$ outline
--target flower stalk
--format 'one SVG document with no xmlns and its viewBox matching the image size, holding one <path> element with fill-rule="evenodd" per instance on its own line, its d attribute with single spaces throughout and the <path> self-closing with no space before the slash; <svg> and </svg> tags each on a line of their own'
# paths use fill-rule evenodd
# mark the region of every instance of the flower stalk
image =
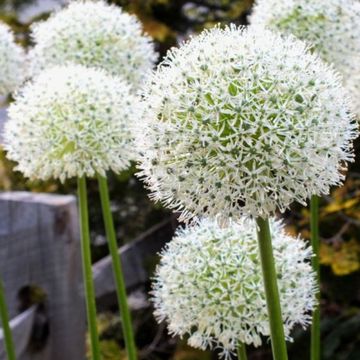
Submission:
<svg viewBox="0 0 360 360">
<path fill-rule="evenodd" d="M 319 200 L 318 196 L 314 195 L 311 198 L 310 208 L 311 216 L 310 224 L 311 228 L 311 243 L 314 255 L 312 258 L 312 264 L 313 270 L 316 275 L 316 279 L 318 287 L 318 291 L 316 295 L 317 305 L 314 310 L 312 315 L 311 338 L 311 360 L 319 360 L 320 358 L 320 294 L 320 276 L 319 253 L 319 247 L 320 243 L 319 238 Z"/>
<path fill-rule="evenodd" d="M 136 360 L 136 349 L 130 311 L 127 300 L 126 288 L 122 266 L 117 244 L 115 231 L 110 206 L 109 192 L 106 178 L 105 178 L 98 174 L 98 179 L 103 215 L 110 253 L 112 258 L 113 272 L 115 280 L 118 301 L 120 309 L 122 321 L 122 325 L 126 348 L 129 360 Z"/>
<path fill-rule="evenodd" d="M 78 192 L 80 217 L 82 262 L 84 279 L 85 298 L 86 302 L 87 317 L 90 336 L 91 358 L 93 360 L 101 360 L 96 318 L 96 309 L 94 285 L 92 275 L 91 251 L 90 244 L 90 239 L 88 217 L 87 192 L 86 183 L 86 178 L 81 176 L 78 180 Z"/>
<path fill-rule="evenodd" d="M 257 230 L 258 240 L 263 276 L 270 326 L 272 351 L 274 360 L 287 360 L 287 352 L 281 310 L 275 265 L 273 253 L 270 229 L 268 219 L 264 219 L 259 216 L 256 220 L 258 229 Z"/>
<path fill-rule="evenodd" d="M 4 336 L 5 348 L 8 360 L 14 360 L 16 359 L 15 350 L 9 323 L 9 318 L 8 311 L 5 299 L 5 293 L 3 283 L 0 277 L 0 318 L 3 332 Z"/>
<path fill-rule="evenodd" d="M 237 354 L 238 360 L 247 360 L 246 347 L 245 343 L 239 342 L 237 349 Z"/>
</svg>

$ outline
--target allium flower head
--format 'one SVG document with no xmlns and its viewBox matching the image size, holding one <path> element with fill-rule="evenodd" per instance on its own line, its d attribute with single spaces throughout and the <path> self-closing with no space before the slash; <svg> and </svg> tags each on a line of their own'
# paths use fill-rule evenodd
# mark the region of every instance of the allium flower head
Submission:
<svg viewBox="0 0 360 360">
<path fill-rule="evenodd" d="M 262 342 L 261 336 L 270 336 L 266 301 L 256 235 L 256 225 L 253 220 L 243 219 L 237 224 L 231 222 L 228 227 L 220 228 L 216 221 L 204 220 L 192 227 L 178 230 L 176 236 L 166 247 L 161 255 L 160 264 L 157 268 L 152 292 L 156 319 L 167 322 L 170 333 L 181 336 L 190 335 L 188 342 L 192 346 L 203 349 L 215 347 L 221 347 L 226 358 L 235 350 L 239 342 L 259 346 Z M 296 323 L 305 327 L 311 320 L 309 313 L 315 306 L 316 283 L 315 276 L 308 261 L 312 254 L 310 249 L 302 239 L 291 237 L 285 233 L 281 222 L 271 220 L 274 254 L 277 270 L 279 291 L 286 338 L 291 341 L 290 331 Z"/>
<path fill-rule="evenodd" d="M 327 193 L 331 185 L 339 184 L 345 176 L 339 171 L 344 169 L 346 161 L 352 160 L 351 142 L 357 135 L 356 126 L 349 112 L 348 102 L 338 76 L 316 56 L 309 53 L 304 43 L 292 37 L 283 38 L 279 35 L 256 27 L 248 30 L 233 26 L 224 29 L 214 28 L 187 42 L 181 48 L 172 50 L 146 84 L 144 94 L 145 99 L 144 124 L 139 131 L 138 143 L 142 151 L 139 161 L 141 170 L 139 174 L 147 183 L 153 198 L 174 209 L 183 211 L 182 218 L 187 219 L 195 215 L 215 216 L 219 213 L 223 219 L 238 218 L 242 215 L 269 216 L 278 208 L 284 210 L 295 200 L 303 203 L 310 195 Z"/>
<path fill-rule="evenodd" d="M 263 25 L 275 30 L 276 29 L 286 34 L 292 34 L 299 38 L 308 42 L 314 51 L 318 52 L 322 59 L 329 63 L 333 63 L 335 67 L 343 76 L 345 85 L 353 96 L 355 111 L 360 115 L 360 2 L 357 0 L 319 0 L 315 1 L 299 0 L 258 0 L 250 17 L 250 22 L 255 25 Z"/>
<path fill-rule="evenodd" d="M 119 7 L 107 4 L 103 1 L 73 1 L 67 7 L 51 16 L 47 21 L 34 24 L 32 28 L 32 35 L 35 45 L 30 54 L 32 69 L 32 73 L 39 73 L 42 69 L 55 65 L 62 65 L 68 62 L 73 62 L 88 66 L 100 67 L 114 75 L 119 75 L 123 77 L 133 86 L 139 86 L 146 72 L 151 71 L 157 57 L 154 51 L 154 46 L 149 36 L 143 34 L 141 25 L 135 16 L 125 13 Z"/>
<path fill-rule="evenodd" d="M 19 86 L 25 77 L 25 54 L 22 48 L 18 45 L 15 42 L 14 36 L 10 28 L 6 25 L 0 22 L 0 96 L 6 95 L 14 90 L 18 86 Z"/>
<path fill-rule="evenodd" d="M 97 173 L 104 175 L 108 169 L 118 172 L 128 167 L 134 156 L 132 126 L 139 116 L 139 102 L 130 92 L 130 86 L 118 78 L 113 78 L 102 70 L 76 65 L 65 67 L 61 66 L 46 70 L 21 90 L 16 96 L 16 101 L 9 106 L 9 119 L 5 126 L 5 147 L 8 157 L 18 163 L 17 169 L 24 173 L 26 177 L 42 179 L 58 178 L 62 181 L 69 177 L 93 176 Z"/>
</svg>

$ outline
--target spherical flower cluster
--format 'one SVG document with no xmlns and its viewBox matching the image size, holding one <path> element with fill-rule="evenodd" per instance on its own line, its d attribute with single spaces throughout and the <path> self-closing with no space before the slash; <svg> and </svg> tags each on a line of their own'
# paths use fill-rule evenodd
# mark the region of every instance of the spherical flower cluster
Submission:
<svg viewBox="0 0 360 360">
<path fill-rule="evenodd" d="M 137 87 L 141 83 L 146 72 L 150 72 L 157 57 L 154 50 L 154 46 L 149 37 L 143 34 L 141 25 L 135 16 L 125 13 L 118 6 L 108 5 L 103 1 L 76 1 L 70 3 L 68 7 L 52 15 L 47 21 L 38 23 L 32 26 L 32 35 L 35 45 L 30 53 L 32 73 L 38 74 L 42 69 L 55 65 L 62 65 L 68 62 L 72 62 L 88 66 L 100 67 L 112 74 L 122 76 L 133 86 Z"/>
<path fill-rule="evenodd" d="M 357 0 L 319 0 L 315 1 L 293 0 L 258 0 L 250 17 L 250 22 L 255 25 L 263 25 L 273 29 L 277 29 L 286 34 L 292 34 L 299 38 L 308 42 L 312 47 L 326 62 L 334 64 L 335 68 L 343 75 L 345 85 L 353 96 L 353 100 L 356 112 L 360 115 L 360 2 Z"/>
<path fill-rule="evenodd" d="M 240 342 L 259 346 L 262 342 L 261 336 L 270 336 L 265 294 L 263 286 L 262 273 L 256 237 L 256 225 L 254 220 L 243 219 L 238 223 L 230 223 L 228 227 L 220 228 L 216 221 L 202 220 L 195 226 L 178 230 L 175 237 L 166 247 L 162 253 L 160 263 L 156 271 L 152 293 L 156 318 L 160 321 L 167 321 L 170 333 L 182 336 L 186 334 L 190 335 L 189 344 L 200 349 L 219 347 L 223 349 L 223 354 L 227 358 Z M 280 221 L 271 220 L 274 254 L 277 270 L 279 291 L 286 338 L 291 341 L 290 332 L 296 323 L 305 327 L 311 320 L 309 313 L 315 306 L 316 283 L 315 276 L 308 261 L 312 254 L 305 242 L 287 235 Z"/>
<path fill-rule="evenodd" d="M 15 42 L 14 36 L 11 30 L 7 25 L 0 23 L 0 96 L 6 95 L 14 90 L 18 86 L 21 84 L 25 77 L 25 54 L 22 48 L 18 45 Z"/>
<path fill-rule="evenodd" d="M 93 176 L 98 173 L 104 176 L 108 169 L 119 172 L 128 167 L 134 156 L 132 126 L 141 113 L 138 99 L 130 93 L 130 86 L 120 79 L 112 77 L 102 70 L 87 68 L 81 65 L 72 65 L 64 67 L 61 66 L 46 70 L 21 90 L 16 96 L 16 101 L 9 106 L 9 119 L 5 126 L 4 140 L 8 158 L 18 162 L 17 169 L 29 178 L 40 179 L 58 178 L 62 181 L 69 177 Z"/>
<path fill-rule="evenodd" d="M 331 185 L 339 184 L 344 178 L 342 171 L 346 166 L 345 161 L 352 161 L 352 141 L 357 135 L 357 127 L 349 111 L 348 102 L 338 76 L 316 56 L 309 53 L 304 43 L 292 37 L 283 38 L 279 35 L 257 27 L 245 29 L 232 26 L 224 29 L 216 28 L 206 31 L 184 44 L 181 48 L 170 51 L 158 69 L 147 81 L 144 93 L 145 107 L 142 126 L 138 131 L 138 142 L 141 152 L 139 159 L 140 171 L 138 175 L 144 179 L 152 193 L 152 199 L 161 201 L 168 207 L 182 211 L 182 221 L 197 215 L 212 217 L 220 214 L 225 221 L 230 217 L 238 218 L 242 215 L 269 216 L 278 208 L 283 211 L 295 200 L 303 203 L 310 195 L 327 193 Z"/>
</svg>

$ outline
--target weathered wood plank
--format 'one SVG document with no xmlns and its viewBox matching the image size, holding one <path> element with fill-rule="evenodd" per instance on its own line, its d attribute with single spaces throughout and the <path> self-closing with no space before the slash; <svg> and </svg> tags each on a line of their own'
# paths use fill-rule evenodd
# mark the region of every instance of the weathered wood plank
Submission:
<svg viewBox="0 0 360 360">
<path fill-rule="evenodd" d="M 165 243 L 171 239 L 176 225 L 174 218 L 170 218 L 155 226 L 146 231 L 133 241 L 119 249 L 119 255 L 122 261 L 126 285 L 129 290 L 143 284 L 149 277 L 149 273 L 148 269 L 150 260 L 153 260 L 153 256 L 161 250 Z M 96 296 L 99 297 L 115 291 L 115 286 L 112 268 L 111 257 L 107 256 L 92 266 L 96 292 Z"/>
<path fill-rule="evenodd" d="M 79 286 L 82 282 L 77 211 L 75 198 L 71 196 L 44 194 L 36 194 L 25 192 L 9 192 L 0 194 L 0 272 L 3 278 L 9 306 L 10 316 L 14 317 L 18 312 L 18 304 L 17 295 L 20 289 L 29 285 L 37 285 L 45 291 L 48 297 L 47 306 L 50 328 L 50 335 L 43 351 L 33 353 L 28 352 L 19 360 L 79 360 L 84 359 L 85 316 L 83 300 L 78 290 Z"/>
<path fill-rule="evenodd" d="M 33 306 L 28 309 L 10 321 L 10 325 L 14 342 L 16 345 L 16 357 L 18 358 L 22 356 L 26 352 L 27 346 L 29 342 L 35 318 L 36 306 Z M 0 328 L 0 359 L 6 359 L 6 356 L 4 346 L 3 332 Z"/>
<path fill-rule="evenodd" d="M 3 131 L 4 125 L 7 119 L 7 109 L 5 108 L 0 108 L 0 144 L 4 143 L 3 142 Z M 0 96 L 0 105 L 3 100 Z"/>
</svg>

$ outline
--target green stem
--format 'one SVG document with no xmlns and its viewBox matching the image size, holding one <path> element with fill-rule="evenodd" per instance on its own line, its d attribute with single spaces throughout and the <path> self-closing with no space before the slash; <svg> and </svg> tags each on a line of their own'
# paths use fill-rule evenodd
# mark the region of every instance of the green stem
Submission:
<svg viewBox="0 0 360 360">
<path fill-rule="evenodd" d="M 116 287 L 119 306 L 120 308 L 122 320 L 122 325 L 127 352 L 128 356 L 128 360 L 136 360 L 137 356 L 130 311 L 128 306 L 125 282 L 121 261 L 118 250 L 115 231 L 110 206 L 109 192 L 106 178 L 99 175 L 98 178 L 104 222 L 111 256 Z"/>
<path fill-rule="evenodd" d="M 266 298 L 270 327 L 272 351 L 274 360 L 287 360 L 287 352 L 284 333 L 280 302 L 275 265 L 273 254 L 272 244 L 269 223 L 268 219 L 263 219 L 259 217 L 256 220 L 258 228 L 257 231 L 261 262 Z"/>
<path fill-rule="evenodd" d="M 15 360 L 16 358 L 13 340 L 9 323 L 9 318 L 5 297 L 5 293 L 3 284 L 1 278 L 0 280 L 0 316 L 4 337 L 5 347 L 8 360 Z"/>
<path fill-rule="evenodd" d="M 85 176 L 78 179 L 78 192 L 80 216 L 82 261 L 84 280 L 84 285 L 86 304 L 88 325 L 90 334 L 91 358 L 94 360 L 101 360 L 99 342 L 97 330 L 96 315 L 96 306 L 94 285 L 92 275 L 91 250 L 89 229 L 88 216 L 87 195 L 86 180 Z"/>
<path fill-rule="evenodd" d="M 311 360 L 319 360 L 320 358 L 320 295 L 320 277 L 319 254 L 319 243 L 320 245 L 319 236 L 319 199 L 315 194 L 311 198 L 310 208 L 311 212 L 311 219 L 310 223 L 311 229 L 311 243 L 314 255 L 312 258 L 312 265 L 313 269 L 316 274 L 318 287 L 319 289 L 316 295 L 317 305 L 314 311 L 312 316 L 311 337 Z"/>
<path fill-rule="evenodd" d="M 247 346 L 243 343 L 239 342 L 237 349 L 237 354 L 238 360 L 247 360 L 246 347 Z"/>
</svg>

